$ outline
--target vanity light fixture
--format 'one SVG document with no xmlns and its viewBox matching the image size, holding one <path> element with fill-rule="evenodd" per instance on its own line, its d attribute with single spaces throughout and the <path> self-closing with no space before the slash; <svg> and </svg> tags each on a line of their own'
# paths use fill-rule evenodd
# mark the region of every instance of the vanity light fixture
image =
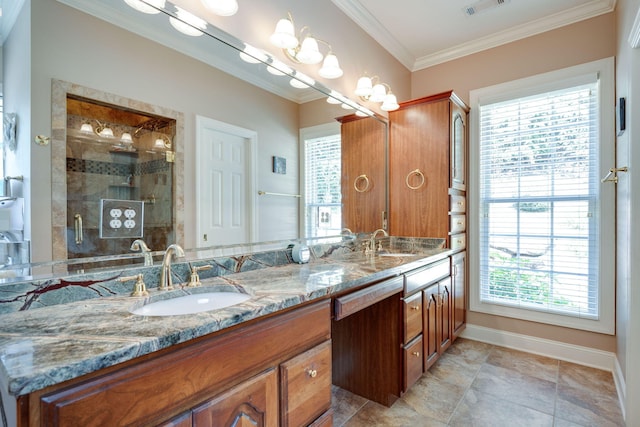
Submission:
<svg viewBox="0 0 640 427">
<path fill-rule="evenodd" d="M 201 3 L 208 9 L 212 12 L 220 16 L 231 16 L 235 14 L 238 10 L 238 4 L 236 0 L 201 0 Z"/>
<path fill-rule="evenodd" d="M 125 144 L 133 144 L 133 140 L 131 134 L 127 132 L 125 132 L 121 135 L 120 140 L 121 142 Z"/>
<path fill-rule="evenodd" d="M 320 76 L 329 79 L 333 79 L 343 76 L 343 71 L 339 66 L 338 60 L 328 43 L 311 35 L 309 27 L 305 25 L 300 31 L 298 38 L 295 34 L 295 28 L 291 14 L 288 12 L 288 18 L 280 19 L 276 25 L 275 31 L 270 37 L 271 43 L 277 47 L 282 49 L 287 58 L 296 63 L 309 64 L 317 64 L 324 60 L 323 64 L 319 71 Z M 330 49 L 326 57 L 320 52 L 318 42 L 325 44 Z M 299 39 L 302 39 L 301 44 Z"/>
<path fill-rule="evenodd" d="M 102 123 L 96 119 L 97 120 L 95 120 L 98 125 L 98 126 L 94 128 L 94 133 L 99 136 L 101 137 L 108 138 L 113 138 L 114 136 L 113 130 L 109 127 Z"/>
<path fill-rule="evenodd" d="M 156 148 L 162 148 L 171 149 L 172 143 L 171 145 L 171 141 L 167 135 L 163 134 L 159 134 L 158 138 L 155 139 L 154 146 Z"/>
<path fill-rule="evenodd" d="M 379 80 L 377 76 L 372 77 L 364 76 L 358 80 L 355 92 L 362 100 L 367 101 L 382 103 L 380 108 L 385 111 L 393 111 L 398 109 L 399 107 L 396 96 L 393 94 L 389 85 L 385 83 L 377 82 L 374 86 L 373 82 Z"/>
<path fill-rule="evenodd" d="M 186 35 L 195 37 L 200 36 L 203 34 L 202 30 L 205 30 L 207 25 L 206 21 L 179 7 L 180 6 L 175 6 L 177 11 L 176 13 L 177 17 L 169 16 L 169 21 L 174 28 L 180 32 Z"/>
<path fill-rule="evenodd" d="M 165 0 L 124 0 L 127 5 L 140 12 L 148 14 L 155 14 L 159 13 L 161 8 L 162 10 L 165 6 Z"/>
<path fill-rule="evenodd" d="M 81 126 L 80 131 L 84 133 L 88 133 L 93 134 L 94 130 L 93 131 L 93 126 L 89 123 L 83 123 Z"/>
</svg>

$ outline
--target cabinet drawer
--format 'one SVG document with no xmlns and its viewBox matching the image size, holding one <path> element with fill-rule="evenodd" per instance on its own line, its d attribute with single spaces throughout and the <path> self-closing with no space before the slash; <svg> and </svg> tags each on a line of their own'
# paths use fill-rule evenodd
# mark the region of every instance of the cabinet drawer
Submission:
<svg viewBox="0 0 640 427">
<path fill-rule="evenodd" d="M 421 293 L 419 292 L 416 294 L 403 300 L 404 308 L 404 343 L 407 343 L 422 332 L 422 302 Z"/>
<path fill-rule="evenodd" d="M 411 272 L 405 275 L 405 295 L 410 294 L 419 289 L 424 287 L 429 284 L 437 281 L 443 277 L 450 275 L 450 268 L 448 259 L 430 265 L 424 268 L 414 272 Z"/>
<path fill-rule="evenodd" d="M 404 348 L 404 374 L 405 384 L 404 390 L 406 391 L 422 376 L 423 370 L 423 356 L 422 354 L 423 340 L 421 335 L 409 345 Z"/>
<path fill-rule="evenodd" d="M 450 217 L 450 231 L 451 235 L 461 233 L 466 231 L 466 219 L 465 215 L 457 214 L 452 214 Z"/>
<path fill-rule="evenodd" d="M 457 234 L 451 236 L 451 249 L 457 250 L 458 249 L 462 249 L 466 248 L 466 235 L 464 234 Z"/>
<path fill-rule="evenodd" d="M 327 341 L 299 355 L 280 365 L 281 397 L 281 426 L 298 426 L 307 425 L 317 418 L 331 406 L 331 341 Z"/>
<path fill-rule="evenodd" d="M 450 212 L 455 213 L 462 213 L 466 212 L 466 200 L 465 196 L 457 195 L 450 195 Z"/>
</svg>

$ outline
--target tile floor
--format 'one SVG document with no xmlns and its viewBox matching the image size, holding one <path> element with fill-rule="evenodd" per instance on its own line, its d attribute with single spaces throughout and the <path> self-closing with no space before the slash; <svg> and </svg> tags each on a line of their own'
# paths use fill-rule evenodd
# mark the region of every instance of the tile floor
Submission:
<svg viewBox="0 0 640 427">
<path fill-rule="evenodd" d="M 427 373 L 400 399 L 388 408 L 334 386 L 333 393 L 334 427 L 385 426 L 487 426 L 494 427 L 535 426 L 566 427 L 589 426 L 624 426 L 612 374 L 608 372 L 466 339 L 458 339 Z"/>
</svg>

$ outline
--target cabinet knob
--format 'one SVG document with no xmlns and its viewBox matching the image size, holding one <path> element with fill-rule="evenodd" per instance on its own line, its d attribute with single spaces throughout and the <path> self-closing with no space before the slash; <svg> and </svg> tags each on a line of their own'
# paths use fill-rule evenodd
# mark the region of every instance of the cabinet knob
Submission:
<svg viewBox="0 0 640 427">
<path fill-rule="evenodd" d="M 313 369 L 309 369 L 307 372 L 309 376 L 309 377 L 314 378 L 317 376 L 317 370 Z"/>
<path fill-rule="evenodd" d="M 412 352 L 413 355 L 417 357 L 421 356 L 420 355 L 420 352 Z"/>
<path fill-rule="evenodd" d="M 414 310 L 418 311 L 420 308 L 420 306 L 412 306 L 411 309 Z"/>
</svg>

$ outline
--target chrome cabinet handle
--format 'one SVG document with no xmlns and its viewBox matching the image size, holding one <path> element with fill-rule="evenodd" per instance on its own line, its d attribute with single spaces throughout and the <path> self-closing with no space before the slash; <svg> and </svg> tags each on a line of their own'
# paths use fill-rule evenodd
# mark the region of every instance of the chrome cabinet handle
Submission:
<svg viewBox="0 0 640 427">
<path fill-rule="evenodd" d="M 83 229 L 82 216 L 79 214 L 75 214 L 74 218 L 75 232 L 75 243 L 79 245 L 83 243 Z"/>
</svg>

